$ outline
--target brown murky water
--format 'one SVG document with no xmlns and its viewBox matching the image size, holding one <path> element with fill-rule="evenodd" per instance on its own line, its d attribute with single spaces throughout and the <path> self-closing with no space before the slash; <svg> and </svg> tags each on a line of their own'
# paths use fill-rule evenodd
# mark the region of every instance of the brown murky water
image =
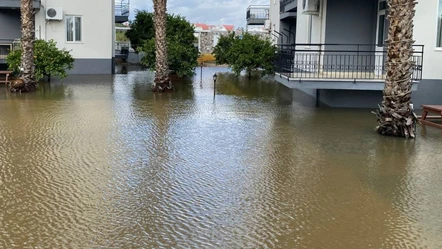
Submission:
<svg viewBox="0 0 442 249">
<path fill-rule="evenodd" d="M 366 110 L 317 109 L 299 102 L 302 97 L 275 83 L 262 80 L 237 80 L 225 73 L 219 75 L 216 100 L 213 99 L 213 72 L 227 70 L 220 68 L 206 68 L 202 82 L 197 74 L 194 84 L 182 82 L 177 93 L 154 95 L 149 90 L 153 75 L 143 72 L 131 72 L 127 75 L 74 77 L 63 82 L 43 86 L 36 94 L 10 95 L 0 85 L 0 248 L 340 248 L 442 248 L 442 131 L 432 128 L 419 128 L 419 138 L 415 141 L 382 137 L 374 133 L 375 118 Z"/>
</svg>

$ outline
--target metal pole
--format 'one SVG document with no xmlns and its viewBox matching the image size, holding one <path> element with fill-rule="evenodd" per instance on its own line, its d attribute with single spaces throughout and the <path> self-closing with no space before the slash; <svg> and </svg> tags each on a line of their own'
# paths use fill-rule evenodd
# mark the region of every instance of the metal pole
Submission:
<svg viewBox="0 0 442 249">
<path fill-rule="evenodd" d="M 214 98 L 215 100 L 216 90 L 216 79 L 214 79 Z"/>
<path fill-rule="evenodd" d="M 200 85 L 202 85 L 202 81 L 203 71 L 203 64 L 202 62 L 200 66 L 201 66 L 200 82 Z"/>
</svg>

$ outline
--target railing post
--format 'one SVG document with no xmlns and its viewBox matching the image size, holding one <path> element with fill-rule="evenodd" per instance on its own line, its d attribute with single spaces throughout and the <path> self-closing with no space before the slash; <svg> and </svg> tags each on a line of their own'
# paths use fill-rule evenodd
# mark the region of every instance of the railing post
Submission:
<svg viewBox="0 0 442 249">
<path fill-rule="evenodd" d="M 321 65 L 322 49 L 323 44 L 322 44 L 318 47 L 320 48 L 319 51 L 318 66 L 318 78 L 320 78 Z"/>
</svg>

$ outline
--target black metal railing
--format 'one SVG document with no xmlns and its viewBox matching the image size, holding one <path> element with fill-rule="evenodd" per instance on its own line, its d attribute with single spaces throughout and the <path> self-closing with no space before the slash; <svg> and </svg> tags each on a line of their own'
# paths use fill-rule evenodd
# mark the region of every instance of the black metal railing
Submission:
<svg viewBox="0 0 442 249">
<path fill-rule="evenodd" d="M 269 6 L 267 5 L 250 5 L 247 9 L 246 19 L 247 21 L 252 20 L 268 20 L 269 18 Z"/>
<path fill-rule="evenodd" d="M 115 0 L 115 15 L 118 16 L 129 16 L 130 10 L 130 0 Z"/>
<path fill-rule="evenodd" d="M 295 44 L 293 45 L 278 45 L 274 63 L 275 71 L 290 78 L 303 79 L 331 79 L 354 80 L 384 80 L 386 75 L 386 69 L 385 64 L 387 56 L 386 47 L 371 44 Z M 414 64 L 412 75 L 412 80 L 422 80 L 424 45 L 413 45 L 414 53 L 412 57 Z"/>
<path fill-rule="evenodd" d="M 5 60 L 10 52 L 11 51 L 15 50 L 20 49 L 20 41 L 18 40 L 0 39 L 0 60 Z"/>
<path fill-rule="evenodd" d="M 280 0 L 280 11 L 281 13 L 285 12 L 285 7 L 290 4 L 296 1 L 297 0 Z"/>
</svg>

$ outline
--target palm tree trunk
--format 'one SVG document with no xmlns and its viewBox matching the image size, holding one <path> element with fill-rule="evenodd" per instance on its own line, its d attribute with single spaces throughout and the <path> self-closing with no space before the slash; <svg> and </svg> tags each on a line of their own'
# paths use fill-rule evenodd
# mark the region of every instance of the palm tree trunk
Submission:
<svg viewBox="0 0 442 249">
<path fill-rule="evenodd" d="M 155 68 L 156 71 L 153 91 L 162 92 L 167 90 L 171 90 L 172 86 L 168 84 L 170 83 L 169 74 L 168 57 L 167 46 L 166 34 L 167 14 L 166 15 L 167 7 L 167 0 L 154 0 L 154 17 L 155 39 L 155 51 L 156 55 Z"/>
<path fill-rule="evenodd" d="M 387 72 L 384 90 L 384 95 L 382 105 L 376 113 L 378 118 L 378 125 L 375 130 L 381 134 L 411 138 L 415 138 L 415 130 L 417 118 L 411 106 L 411 99 L 412 77 L 414 63 L 412 59 L 413 53 L 413 20 L 415 13 L 414 7 L 418 3 L 413 0 L 387 0 L 389 11 L 388 17 L 390 22 L 387 44 L 387 55 L 386 68 Z"/>
<path fill-rule="evenodd" d="M 33 0 L 21 0 L 21 29 L 22 35 L 21 46 L 22 50 L 21 63 L 21 77 L 24 84 L 19 84 L 12 87 L 11 91 L 31 92 L 36 90 L 35 71 L 34 57 L 35 25 L 35 13 L 33 7 Z"/>
</svg>

